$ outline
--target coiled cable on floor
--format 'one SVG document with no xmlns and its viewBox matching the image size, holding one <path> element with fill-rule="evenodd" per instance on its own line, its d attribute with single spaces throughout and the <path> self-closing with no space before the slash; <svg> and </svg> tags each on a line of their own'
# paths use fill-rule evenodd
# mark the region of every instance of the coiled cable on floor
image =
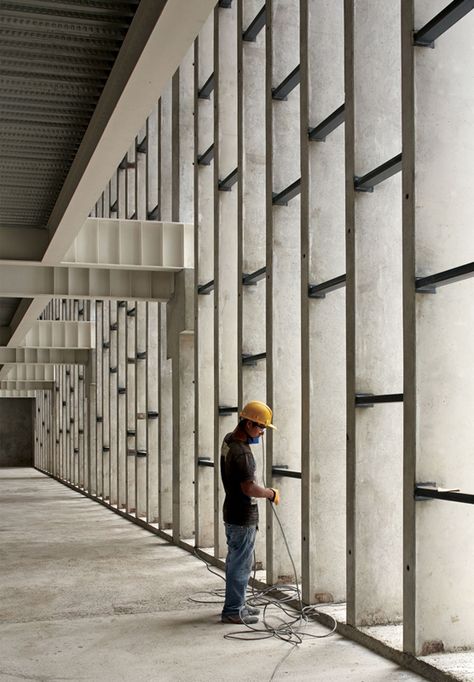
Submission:
<svg viewBox="0 0 474 682">
<path fill-rule="evenodd" d="M 309 624 L 312 617 L 318 617 L 320 613 L 315 605 L 303 605 L 296 567 L 291 552 L 284 530 L 277 512 L 273 503 L 267 500 L 280 529 L 282 536 L 292 567 L 295 581 L 295 585 L 280 585 L 270 586 L 262 590 L 257 590 L 253 587 L 248 588 L 249 597 L 239 613 L 246 629 L 224 634 L 224 639 L 256 640 L 265 639 L 274 637 L 292 645 L 290 649 L 275 667 L 269 680 L 271 682 L 282 665 L 299 645 L 303 643 L 304 638 L 308 637 L 317 639 L 329 637 L 336 631 L 337 621 L 328 614 L 324 614 L 333 620 L 333 625 L 329 632 L 321 635 L 307 632 L 303 629 Z M 208 592 L 199 592 L 187 598 L 196 603 L 223 603 L 225 596 L 225 589 L 219 589 Z M 261 627 L 256 627 L 244 621 L 246 606 L 262 608 Z M 210 568 L 210 564 L 195 551 L 195 556 L 205 563 L 208 570 L 212 573 L 225 581 L 225 577 Z M 262 437 L 262 450 L 263 466 L 261 470 L 265 471 L 265 456 L 264 443 Z M 218 598 L 211 600 L 203 600 L 194 595 L 205 595 Z M 256 578 L 256 562 L 254 553 L 254 583 Z M 269 596 L 277 590 L 280 597 Z M 290 603 L 295 601 L 296 596 L 297 609 Z M 277 608 L 277 614 L 271 612 Z"/>
</svg>

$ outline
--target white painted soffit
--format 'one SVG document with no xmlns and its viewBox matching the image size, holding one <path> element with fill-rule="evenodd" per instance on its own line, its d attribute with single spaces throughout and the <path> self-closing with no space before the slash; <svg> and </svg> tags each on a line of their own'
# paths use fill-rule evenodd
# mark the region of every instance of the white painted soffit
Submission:
<svg viewBox="0 0 474 682">
<path fill-rule="evenodd" d="M 120 52 L 50 218 L 49 225 L 50 241 L 43 258 L 43 264 L 57 264 L 62 261 L 95 203 L 167 84 L 174 74 L 215 5 L 217 0 L 168 0 L 164 6 L 162 0 L 142 0 L 125 39 Z M 155 26 L 150 34 L 150 25 Z"/>
</svg>

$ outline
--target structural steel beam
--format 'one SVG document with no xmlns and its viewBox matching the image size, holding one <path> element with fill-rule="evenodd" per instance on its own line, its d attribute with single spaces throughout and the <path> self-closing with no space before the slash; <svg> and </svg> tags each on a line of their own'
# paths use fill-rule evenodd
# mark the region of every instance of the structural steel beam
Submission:
<svg viewBox="0 0 474 682">
<path fill-rule="evenodd" d="M 0 273 L 0 293 L 6 297 L 33 298 L 37 296 L 57 297 L 62 298 L 156 300 L 165 301 L 169 300 L 174 290 L 174 274 L 170 272 L 144 272 L 133 270 L 111 270 L 40 266 L 34 268 L 8 264 L 2 267 Z"/>
<path fill-rule="evenodd" d="M 33 364 L 38 365 L 61 364 L 87 364 L 89 357 L 89 350 L 46 348 L 18 348 L 2 347 L 0 350 L 0 364 Z"/>
<path fill-rule="evenodd" d="M 434 41 L 458 21 L 474 8 L 474 0 L 454 0 L 440 12 L 422 28 L 415 32 L 414 37 L 414 44 L 418 46 L 429 47 L 434 47 Z"/>
<path fill-rule="evenodd" d="M 68 266 L 140 269 L 157 269 L 173 271 L 194 266 L 193 249 L 193 225 L 176 222 L 124 220 L 115 218 L 88 218 L 61 263 Z"/>
</svg>

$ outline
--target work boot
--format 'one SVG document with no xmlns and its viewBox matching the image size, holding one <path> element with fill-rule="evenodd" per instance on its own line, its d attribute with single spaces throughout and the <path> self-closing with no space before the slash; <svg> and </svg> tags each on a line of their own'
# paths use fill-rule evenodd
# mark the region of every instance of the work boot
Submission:
<svg viewBox="0 0 474 682">
<path fill-rule="evenodd" d="M 236 624 L 242 625 L 245 624 L 249 625 L 258 623 L 258 616 L 249 615 L 243 612 L 242 613 L 242 618 L 238 613 L 236 614 L 222 615 L 221 620 L 223 623 Z"/>
<path fill-rule="evenodd" d="M 256 607 L 245 605 L 242 610 L 243 615 L 248 616 L 258 616 L 260 613 L 260 609 Z"/>
</svg>

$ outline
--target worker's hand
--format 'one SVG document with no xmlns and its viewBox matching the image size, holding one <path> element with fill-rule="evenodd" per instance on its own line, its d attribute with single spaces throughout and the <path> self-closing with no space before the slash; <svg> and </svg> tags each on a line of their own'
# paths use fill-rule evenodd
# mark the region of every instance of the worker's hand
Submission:
<svg viewBox="0 0 474 682">
<path fill-rule="evenodd" d="M 273 491 L 273 497 L 270 501 L 276 505 L 278 505 L 280 501 L 280 494 L 278 489 L 271 488 L 269 489 Z"/>
</svg>

